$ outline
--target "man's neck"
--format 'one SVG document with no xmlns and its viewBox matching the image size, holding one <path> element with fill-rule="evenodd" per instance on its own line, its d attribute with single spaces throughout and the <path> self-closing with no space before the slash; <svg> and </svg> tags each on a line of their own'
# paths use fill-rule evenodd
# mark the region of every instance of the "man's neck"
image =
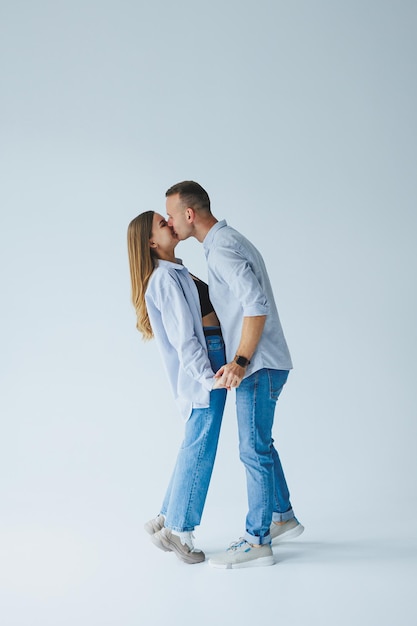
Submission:
<svg viewBox="0 0 417 626">
<path fill-rule="evenodd" d="M 195 225 L 195 233 L 194 235 L 199 242 L 202 243 L 208 233 L 211 229 L 218 221 L 214 216 L 210 216 L 209 218 L 199 221 L 198 225 Z"/>
</svg>

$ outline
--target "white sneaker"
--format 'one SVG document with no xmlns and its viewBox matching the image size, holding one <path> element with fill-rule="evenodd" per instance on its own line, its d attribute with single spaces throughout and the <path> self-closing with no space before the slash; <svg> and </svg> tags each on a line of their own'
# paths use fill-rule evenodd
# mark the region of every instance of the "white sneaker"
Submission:
<svg viewBox="0 0 417 626">
<path fill-rule="evenodd" d="M 164 515 L 160 514 L 155 518 L 150 520 L 144 524 L 144 529 L 151 535 L 159 531 L 164 527 L 165 517 Z"/>
<path fill-rule="evenodd" d="M 240 538 L 239 540 L 231 544 L 225 552 L 218 554 L 209 559 L 209 564 L 214 567 L 227 569 L 238 568 L 242 568 L 256 566 L 270 566 L 275 564 L 274 558 L 270 544 L 266 544 L 254 547 L 244 539 Z"/>
<path fill-rule="evenodd" d="M 205 560 L 205 556 L 204 552 L 194 547 L 192 532 L 184 532 L 179 534 L 175 534 L 169 529 L 165 527 L 150 537 L 154 545 L 166 552 L 174 552 L 179 559 L 188 564 L 194 564 L 203 562 Z"/>
<path fill-rule="evenodd" d="M 304 530 L 304 528 L 298 521 L 295 517 L 282 524 L 277 524 L 272 521 L 270 528 L 270 533 L 271 539 L 274 544 L 284 541 L 290 540 L 295 538 L 302 534 Z"/>
</svg>

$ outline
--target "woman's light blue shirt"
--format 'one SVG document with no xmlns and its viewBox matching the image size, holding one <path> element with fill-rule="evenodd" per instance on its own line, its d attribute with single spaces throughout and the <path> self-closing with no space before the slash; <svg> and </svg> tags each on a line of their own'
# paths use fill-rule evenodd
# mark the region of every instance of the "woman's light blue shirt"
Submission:
<svg viewBox="0 0 417 626">
<path fill-rule="evenodd" d="M 202 324 L 200 304 L 197 289 L 187 269 L 181 264 L 158 259 L 158 264 L 150 278 L 146 292 L 145 299 L 151 326 L 165 366 L 174 396 L 183 418 L 187 420 L 194 408 L 208 408 L 210 401 L 210 393 L 215 380 L 208 356 Z"/>
</svg>

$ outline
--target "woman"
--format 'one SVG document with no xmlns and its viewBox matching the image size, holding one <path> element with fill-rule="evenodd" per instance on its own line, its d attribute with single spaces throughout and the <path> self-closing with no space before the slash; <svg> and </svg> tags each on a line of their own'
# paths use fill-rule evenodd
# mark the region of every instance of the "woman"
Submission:
<svg viewBox="0 0 417 626">
<path fill-rule="evenodd" d="M 159 516 L 144 525 L 156 546 L 166 551 L 173 551 L 183 561 L 190 564 L 204 561 L 205 553 L 194 548 L 192 532 L 200 522 L 214 463 L 226 396 L 226 388 L 212 390 L 216 382 L 214 375 L 226 361 L 218 319 L 209 300 L 207 285 L 191 275 L 174 253 L 178 240 L 164 218 L 158 213 L 148 211 L 133 219 L 128 228 L 128 249 L 133 302 L 137 317 L 137 327 L 145 339 L 155 338 L 161 353 L 175 398 L 185 422 L 185 434 Z"/>
</svg>

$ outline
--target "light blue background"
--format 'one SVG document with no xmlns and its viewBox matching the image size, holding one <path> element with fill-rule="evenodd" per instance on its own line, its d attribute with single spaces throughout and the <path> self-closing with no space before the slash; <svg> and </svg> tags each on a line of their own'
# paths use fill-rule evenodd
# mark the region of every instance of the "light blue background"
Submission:
<svg viewBox="0 0 417 626">
<path fill-rule="evenodd" d="M 177 623 L 256 623 L 261 605 L 283 624 L 415 624 L 414 582 L 416 571 L 416 224 L 416 53 L 417 4 L 410 0 L 320 0 L 219 2 L 106 0 L 4 1 L 0 2 L 1 106 L 0 264 L 1 280 L 0 602 L 7 626 L 123 625 Z M 127 224 L 139 212 L 150 209 L 164 212 L 165 188 L 186 177 L 199 181 L 210 193 L 214 213 L 246 234 L 265 255 L 295 367 L 279 405 L 275 435 L 289 481 L 295 511 L 308 530 L 298 542 L 276 551 L 277 567 L 222 574 L 203 565 L 191 570 L 150 545 L 141 524 L 157 512 L 183 430 L 154 344 L 141 342 L 130 301 L 126 243 Z M 230 396 L 216 468 L 197 544 L 211 553 L 243 533 L 246 504 L 244 473 L 238 459 L 233 400 Z M 201 246 L 189 240 L 176 249 L 188 267 L 204 279 L 206 267 Z"/>
</svg>

